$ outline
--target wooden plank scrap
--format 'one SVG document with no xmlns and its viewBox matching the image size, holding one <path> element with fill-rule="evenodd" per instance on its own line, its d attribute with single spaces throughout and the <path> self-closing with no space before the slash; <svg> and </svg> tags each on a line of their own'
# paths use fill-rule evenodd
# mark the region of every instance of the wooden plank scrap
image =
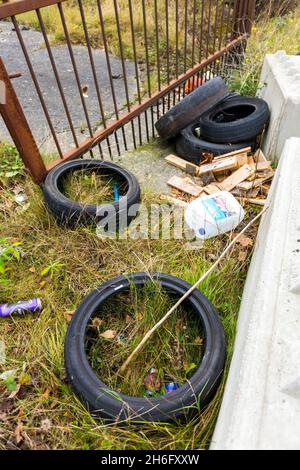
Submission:
<svg viewBox="0 0 300 470">
<path fill-rule="evenodd" d="M 164 158 L 168 163 L 176 167 L 177 168 L 187 172 L 188 173 L 195 176 L 197 175 L 199 171 L 199 167 L 197 165 L 187 161 L 175 155 L 171 154 Z"/>
<path fill-rule="evenodd" d="M 238 168 L 238 162 L 236 157 L 231 157 L 217 161 L 214 161 L 211 163 L 200 165 L 200 171 L 199 175 L 201 176 L 205 173 L 210 172 L 216 173 L 216 174 L 221 172 L 221 173 L 228 170 L 233 170 Z"/>
<path fill-rule="evenodd" d="M 236 198 L 242 202 L 247 202 L 256 205 L 264 206 L 266 202 L 266 199 L 258 199 L 252 198 L 240 197 L 236 196 Z"/>
<path fill-rule="evenodd" d="M 258 178 L 253 181 L 243 181 L 236 185 L 238 189 L 243 189 L 241 190 L 247 191 L 257 187 L 263 185 L 263 183 L 271 179 L 274 175 L 274 171 L 273 170 L 268 173 L 268 174 L 261 178 Z"/>
<path fill-rule="evenodd" d="M 208 185 L 203 188 L 203 195 L 209 195 L 214 194 L 223 190 L 224 189 L 220 188 L 220 185 L 215 183 L 213 183 Z"/>
<path fill-rule="evenodd" d="M 242 182 L 246 180 L 253 172 L 251 168 L 247 163 L 233 173 L 228 177 L 221 183 L 218 185 L 222 187 L 222 190 L 229 191 L 236 187 Z"/>
<path fill-rule="evenodd" d="M 246 153 L 247 154 L 251 152 L 251 147 L 247 147 L 237 150 L 221 155 L 218 156 L 214 158 L 215 160 L 220 159 L 221 159 L 234 156 L 242 155 Z"/>
<path fill-rule="evenodd" d="M 177 176 L 173 176 L 168 180 L 167 184 L 172 187 L 183 192 L 191 195 L 196 197 L 200 195 L 203 190 L 203 188 L 195 184 L 190 181 L 187 182 L 185 179 Z"/>
</svg>

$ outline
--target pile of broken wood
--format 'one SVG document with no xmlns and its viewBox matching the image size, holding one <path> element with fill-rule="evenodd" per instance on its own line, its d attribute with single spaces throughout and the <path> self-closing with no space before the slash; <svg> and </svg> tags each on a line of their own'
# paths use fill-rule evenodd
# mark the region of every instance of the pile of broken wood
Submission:
<svg viewBox="0 0 300 470">
<path fill-rule="evenodd" d="M 247 201 L 254 204 L 264 205 L 270 186 L 271 181 L 274 175 L 274 171 L 261 150 L 257 150 L 254 154 L 251 154 L 251 146 L 243 149 L 219 156 L 214 157 L 210 154 L 205 155 L 205 159 L 199 166 L 189 162 L 174 155 L 170 155 L 165 158 L 167 162 L 184 171 L 189 175 L 185 177 L 172 176 L 168 182 L 176 196 L 188 195 L 190 199 L 212 194 L 221 191 L 229 191 L 238 199 Z"/>
</svg>

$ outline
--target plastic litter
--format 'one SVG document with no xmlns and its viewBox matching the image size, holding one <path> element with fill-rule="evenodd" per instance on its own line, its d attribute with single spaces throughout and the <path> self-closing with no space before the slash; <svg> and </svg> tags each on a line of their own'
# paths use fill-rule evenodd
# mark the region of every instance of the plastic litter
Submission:
<svg viewBox="0 0 300 470">
<path fill-rule="evenodd" d="M 42 310 L 42 304 L 40 299 L 38 298 L 34 298 L 27 301 L 20 301 L 14 304 L 1 304 L 0 307 L 0 317 L 7 317 L 14 314 L 21 315 L 23 315 L 27 313 L 34 313 Z"/>
<path fill-rule="evenodd" d="M 174 382 L 169 382 L 171 383 L 166 383 L 165 386 L 165 393 L 167 394 L 172 392 L 178 389 L 180 386 L 179 384 Z"/>
<path fill-rule="evenodd" d="M 118 187 L 117 183 L 114 183 L 114 199 L 115 201 L 119 201 L 119 194 Z"/>
<path fill-rule="evenodd" d="M 161 383 L 160 378 L 159 378 L 157 369 L 153 368 L 150 368 L 147 374 L 144 379 L 145 393 L 146 396 L 153 396 L 158 392 L 160 391 L 161 387 Z"/>
<path fill-rule="evenodd" d="M 222 191 L 211 195 L 198 198 L 193 201 L 186 207 L 185 216 L 186 223 L 195 233 L 196 237 L 204 240 L 224 233 L 235 229 L 239 223 L 244 219 L 244 211 L 242 207 L 232 194 L 226 191 Z"/>
</svg>

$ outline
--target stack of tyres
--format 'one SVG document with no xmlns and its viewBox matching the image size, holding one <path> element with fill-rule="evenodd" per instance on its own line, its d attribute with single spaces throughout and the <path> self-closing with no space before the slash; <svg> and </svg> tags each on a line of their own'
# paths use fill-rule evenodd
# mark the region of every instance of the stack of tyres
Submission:
<svg viewBox="0 0 300 470">
<path fill-rule="evenodd" d="M 244 97 L 229 93 L 224 81 L 221 77 L 216 77 L 198 88 L 184 98 L 161 118 L 155 125 L 161 137 L 165 138 L 176 137 L 176 151 L 180 157 L 197 164 L 205 158 L 205 154 L 209 153 L 217 156 L 249 146 L 254 150 L 256 145 L 258 136 L 262 134 L 270 119 L 270 112 L 267 104 L 264 100 L 254 97 Z"/>
</svg>

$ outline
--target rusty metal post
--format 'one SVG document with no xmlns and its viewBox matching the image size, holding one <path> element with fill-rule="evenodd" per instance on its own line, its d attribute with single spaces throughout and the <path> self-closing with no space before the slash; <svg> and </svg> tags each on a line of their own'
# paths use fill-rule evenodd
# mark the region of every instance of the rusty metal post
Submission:
<svg viewBox="0 0 300 470">
<path fill-rule="evenodd" d="M 248 5 L 247 17 L 246 26 L 246 32 L 249 34 L 251 34 L 252 27 L 254 19 L 255 19 L 256 7 L 256 0 L 249 0 Z"/>
<path fill-rule="evenodd" d="M 14 89 L 11 83 L 2 59 L 0 57 L 0 83 L 4 84 L 3 88 L 4 92 L 4 96 L 0 97 L 0 112 L 7 127 L 24 163 L 25 167 L 29 170 L 35 182 L 39 184 L 43 182 L 47 172 L 46 168 L 27 121 Z"/>
</svg>

